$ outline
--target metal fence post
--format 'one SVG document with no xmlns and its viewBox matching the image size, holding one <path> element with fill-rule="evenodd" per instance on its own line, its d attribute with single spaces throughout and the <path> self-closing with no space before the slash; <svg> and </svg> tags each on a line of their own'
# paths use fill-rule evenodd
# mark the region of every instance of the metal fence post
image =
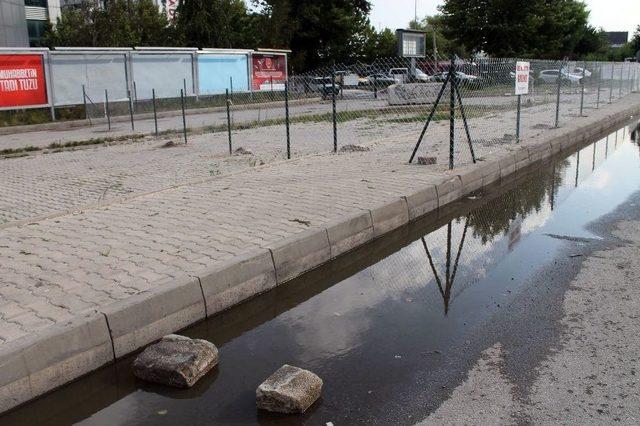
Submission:
<svg viewBox="0 0 640 426">
<path fill-rule="evenodd" d="M 89 120 L 88 109 L 87 110 L 86 94 L 85 85 L 83 84 L 82 86 L 83 102 L 85 114 L 85 119 L 88 120 Z"/>
<path fill-rule="evenodd" d="M 105 90 L 105 111 L 107 119 L 108 125 L 108 129 L 110 132 L 111 128 L 110 114 L 109 107 L 109 103 L 108 92 L 106 88 Z"/>
<path fill-rule="evenodd" d="M 610 86 L 609 103 L 613 102 L 612 101 L 613 86 L 614 76 L 614 66 L 615 62 L 612 62 L 611 65 L 611 75 Z"/>
<path fill-rule="evenodd" d="M 583 64 L 582 72 L 581 85 L 581 89 L 580 110 L 580 115 L 582 118 L 583 114 L 584 101 L 585 85 L 585 81 L 586 65 L 586 61 L 584 61 Z"/>
<path fill-rule="evenodd" d="M 374 99 L 377 99 L 378 97 L 377 79 L 377 78 L 374 74 L 373 78 L 374 92 Z"/>
<path fill-rule="evenodd" d="M 629 63 L 628 71 L 627 76 L 627 86 L 629 86 L 629 93 L 631 93 L 631 73 L 632 63 Z"/>
<path fill-rule="evenodd" d="M 130 117 L 131 125 L 132 130 L 135 130 L 134 125 L 133 107 L 132 102 L 131 92 L 132 91 L 128 90 L 128 104 Z"/>
<path fill-rule="evenodd" d="M 453 57 L 451 60 L 449 73 L 450 77 L 450 87 L 449 85 L 450 94 L 449 127 L 450 132 L 449 139 L 449 168 L 453 170 L 454 164 L 454 156 L 455 122 L 455 95 L 454 91 L 455 87 L 455 83 L 453 79 L 457 77 L 455 69 L 455 60 Z"/>
<path fill-rule="evenodd" d="M 152 88 L 152 101 L 154 120 L 155 136 L 157 139 L 158 135 L 158 125 L 157 114 L 156 101 L 155 88 Z"/>
<path fill-rule="evenodd" d="M 516 143 L 520 143 L 520 131 L 521 111 L 521 95 L 517 95 L 517 106 L 516 127 Z"/>
<path fill-rule="evenodd" d="M 133 102 L 134 111 L 138 110 L 137 109 L 137 100 L 138 102 L 137 93 L 137 88 L 136 83 L 137 82 L 133 81 L 133 90 L 134 104 Z"/>
<path fill-rule="evenodd" d="M 232 99 L 233 97 L 233 78 L 232 76 L 228 77 L 230 78 L 230 95 Z"/>
<path fill-rule="evenodd" d="M 622 96 L 623 90 L 622 92 L 623 87 L 624 71 L 624 66 L 625 62 L 622 62 L 622 64 L 620 72 L 620 79 L 618 95 L 620 99 Z"/>
<path fill-rule="evenodd" d="M 602 65 L 598 63 L 598 75 L 597 94 L 596 105 L 596 109 L 599 109 L 600 98 L 601 94 L 602 74 Z"/>
<path fill-rule="evenodd" d="M 187 130 L 186 126 L 185 107 L 185 102 L 184 97 L 185 99 L 185 94 L 183 89 L 182 88 L 180 92 L 181 100 L 181 107 L 183 126 L 183 131 L 184 141 L 186 145 L 187 143 Z"/>
<path fill-rule="evenodd" d="M 337 152 L 337 127 L 336 106 L 335 73 L 335 64 L 332 69 L 332 75 L 331 73 L 332 83 L 332 112 L 333 134 L 333 149 L 334 153 Z"/>
<path fill-rule="evenodd" d="M 290 129 L 289 106 L 289 86 L 288 81 L 285 81 L 285 115 L 286 137 L 286 141 L 287 159 L 291 159 L 290 146 Z"/>
<path fill-rule="evenodd" d="M 230 90 L 226 89 L 226 103 L 227 123 L 228 137 L 229 151 L 229 155 L 232 155 L 232 142 L 231 123 L 230 106 L 229 91 Z"/>
<path fill-rule="evenodd" d="M 555 119 L 555 128 L 559 127 L 559 114 L 561 90 L 562 75 L 563 65 L 561 62 L 561 64 L 558 71 L 557 88 L 556 104 Z"/>
</svg>

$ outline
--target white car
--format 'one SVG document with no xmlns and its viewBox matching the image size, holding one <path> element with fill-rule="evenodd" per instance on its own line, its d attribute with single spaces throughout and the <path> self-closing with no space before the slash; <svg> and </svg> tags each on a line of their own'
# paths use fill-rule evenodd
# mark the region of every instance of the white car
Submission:
<svg viewBox="0 0 640 426">
<path fill-rule="evenodd" d="M 581 67 L 576 67 L 572 69 L 574 70 L 568 70 L 567 72 L 570 74 L 577 76 L 582 77 L 583 73 L 583 68 Z M 593 74 L 588 69 L 584 69 L 584 75 L 585 77 L 589 77 Z"/>
<path fill-rule="evenodd" d="M 559 70 L 555 69 L 548 70 L 544 70 L 539 73 L 538 79 L 545 83 L 549 84 L 553 84 L 558 82 Z M 582 77 L 577 75 L 571 74 L 564 70 L 562 70 L 561 75 L 561 83 L 568 84 L 580 84 Z"/>
</svg>

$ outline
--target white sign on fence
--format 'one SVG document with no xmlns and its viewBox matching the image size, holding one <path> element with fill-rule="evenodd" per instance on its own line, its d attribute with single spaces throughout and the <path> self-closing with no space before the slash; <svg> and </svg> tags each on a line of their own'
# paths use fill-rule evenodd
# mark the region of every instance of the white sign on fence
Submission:
<svg viewBox="0 0 640 426">
<path fill-rule="evenodd" d="M 530 62 L 522 62 L 518 61 L 516 64 L 515 83 L 515 95 L 521 95 L 529 93 Z"/>
</svg>

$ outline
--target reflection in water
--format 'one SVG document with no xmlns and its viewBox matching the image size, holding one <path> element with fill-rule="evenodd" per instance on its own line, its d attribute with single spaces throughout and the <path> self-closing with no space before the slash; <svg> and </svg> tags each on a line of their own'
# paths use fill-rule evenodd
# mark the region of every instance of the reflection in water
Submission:
<svg viewBox="0 0 640 426">
<path fill-rule="evenodd" d="M 581 152 L 535 170 L 524 170 L 488 190 L 465 199 L 394 232 L 248 302 L 184 331 L 188 336 L 208 339 L 220 348 L 220 366 L 189 390 L 168 390 L 135 381 L 130 372 L 131 357 L 95 373 L 1 418 L 0 424 L 154 424 L 293 424 L 414 423 L 401 415 L 416 409 L 421 419 L 445 386 L 451 386 L 453 374 L 474 362 L 478 353 L 466 346 L 470 337 L 492 326 L 495 313 L 525 289 L 532 278 L 558 254 L 564 243 L 558 236 L 590 236 L 583 226 L 611 211 L 639 188 L 640 170 L 636 147 L 630 143 L 616 144 L 613 136 L 584 148 Z M 255 387 L 284 362 L 312 369 L 325 380 L 322 400 L 304 415 L 289 419 L 255 411 Z M 610 156 L 618 144 L 622 152 Z M 631 136 L 637 141 L 637 128 Z"/>
<path fill-rule="evenodd" d="M 469 225 L 469 215 L 466 218 L 463 232 L 453 266 L 453 270 L 450 274 L 451 255 L 452 222 L 447 223 L 447 242 L 446 259 L 445 282 L 445 286 L 443 290 L 442 282 L 436 269 L 434 262 L 427 245 L 425 238 L 421 236 L 421 240 L 427 256 L 437 284 L 440 293 L 443 299 L 444 305 L 444 314 L 447 316 L 451 294 L 451 291 L 458 267 L 459 262 L 467 232 Z"/>
</svg>

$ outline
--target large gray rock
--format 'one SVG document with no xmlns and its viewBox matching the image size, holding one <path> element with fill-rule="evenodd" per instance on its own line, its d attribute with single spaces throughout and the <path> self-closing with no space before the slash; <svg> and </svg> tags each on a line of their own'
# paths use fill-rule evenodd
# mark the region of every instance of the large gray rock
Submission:
<svg viewBox="0 0 640 426">
<path fill-rule="evenodd" d="M 320 397 L 323 381 L 315 374 L 307 370 L 285 364 L 257 387 L 256 394 L 257 405 L 259 409 L 283 413 L 301 413 L 305 411 Z"/>
<path fill-rule="evenodd" d="M 133 364 L 133 374 L 142 380 L 180 388 L 187 388 L 192 386 L 218 363 L 218 351 L 215 345 L 207 341 L 199 339 L 191 339 L 187 337 L 178 335 L 167 335 L 158 342 L 146 348 L 135 360 Z"/>
</svg>

